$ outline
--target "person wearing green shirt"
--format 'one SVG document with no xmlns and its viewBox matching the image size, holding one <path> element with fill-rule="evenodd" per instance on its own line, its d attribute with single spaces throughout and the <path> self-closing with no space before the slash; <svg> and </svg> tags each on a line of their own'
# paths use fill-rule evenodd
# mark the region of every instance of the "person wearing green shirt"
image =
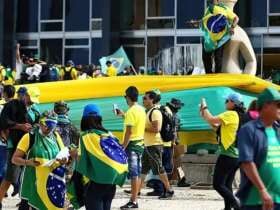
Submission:
<svg viewBox="0 0 280 210">
<path fill-rule="evenodd" d="M 280 210 L 280 181 L 279 177 L 280 171 L 280 136 L 279 131 L 280 109 L 280 93 L 275 88 L 267 88 L 258 96 L 257 105 L 259 110 L 260 116 L 257 120 L 251 121 L 244 125 L 240 130 L 237 137 L 238 139 L 239 159 L 240 167 L 242 171 L 242 175 L 240 188 L 237 194 L 241 201 L 242 206 L 242 210 Z"/>
<path fill-rule="evenodd" d="M 225 103 L 226 105 L 226 111 L 216 116 L 213 116 L 208 109 L 205 99 L 202 99 L 200 106 L 200 112 L 202 117 L 213 127 L 217 128 L 217 139 L 219 143 L 219 155 L 215 167 L 213 179 L 213 186 L 216 191 L 224 198 L 225 208 L 223 209 L 227 210 L 236 209 L 234 210 L 240 209 L 240 204 L 239 200 L 235 197 L 232 190 L 232 186 L 235 175 L 238 168 L 238 151 L 236 147 L 236 136 L 239 126 L 239 119 L 241 115 L 245 113 L 245 108 L 244 110 L 241 94 L 233 93 L 227 96 Z"/>
</svg>

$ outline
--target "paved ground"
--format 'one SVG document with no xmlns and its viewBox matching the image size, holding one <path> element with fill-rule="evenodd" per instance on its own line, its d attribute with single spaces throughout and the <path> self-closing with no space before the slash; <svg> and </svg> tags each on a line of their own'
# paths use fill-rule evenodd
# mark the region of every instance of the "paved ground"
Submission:
<svg viewBox="0 0 280 210">
<path fill-rule="evenodd" d="M 192 190 L 188 188 L 175 188 L 175 197 L 171 200 L 158 200 L 157 197 L 153 197 L 141 196 L 139 203 L 139 210 L 219 210 L 223 208 L 223 203 L 221 199 L 214 190 Z M 113 201 L 112 210 L 116 210 L 120 208 L 119 207 L 127 202 L 130 197 L 124 193 L 123 194 L 123 189 L 118 189 L 117 195 Z M 14 210 L 16 209 L 15 205 L 18 203 L 19 199 L 17 198 L 12 198 L 10 197 L 3 202 L 3 210 Z M 149 191 L 149 189 L 146 189 L 141 192 L 144 194 Z M 129 188 L 126 185 L 124 189 Z"/>
</svg>

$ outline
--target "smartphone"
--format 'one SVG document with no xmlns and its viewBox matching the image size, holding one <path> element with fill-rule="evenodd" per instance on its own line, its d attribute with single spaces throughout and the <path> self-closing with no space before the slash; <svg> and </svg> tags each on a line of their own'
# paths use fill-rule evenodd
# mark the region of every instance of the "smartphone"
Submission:
<svg viewBox="0 0 280 210">
<path fill-rule="evenodd" d="M 113 110 L 115 115 L 117 115 L 121 112 L 120 111 L 117 104 L 113 104 Z"/>
</svg>

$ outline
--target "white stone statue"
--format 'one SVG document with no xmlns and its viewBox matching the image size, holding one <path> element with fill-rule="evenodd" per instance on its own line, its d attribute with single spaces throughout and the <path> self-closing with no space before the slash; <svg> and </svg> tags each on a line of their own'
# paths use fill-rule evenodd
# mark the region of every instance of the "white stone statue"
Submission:
<svg viewBox="0 0 280 210">
<path fill-rule="evenodd" d="M 256 74 L 257 67 L 257 63 L 255 54 L 247 33 L 240 27 L 236 26 L 234 30 L 234 34 L 229 42 L 224 46 L 222 71 L 226 73 L 242 73 L 254 75 Z M 224 3 L 226 6 L 233 10 L 233 9 L 235 5 L 238 0 L 220 0 L 220 2 Z M 245 68 L 243 69 L 240 68 L 239 59 L 239 54 L 240 52 L 245 61 Z"/>
</svg>

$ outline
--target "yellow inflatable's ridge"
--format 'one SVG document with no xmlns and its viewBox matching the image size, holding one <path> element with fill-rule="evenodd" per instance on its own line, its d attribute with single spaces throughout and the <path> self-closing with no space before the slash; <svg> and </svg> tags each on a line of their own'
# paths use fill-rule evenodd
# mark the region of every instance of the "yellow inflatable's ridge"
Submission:
<svg viewBox="0 0 280 210">
<path fill-rule="evenodd" d="M 62 81 L 58 82 L 39 83 L 27 85 L 25 86 L 37 86 L 40 90 L 41 94 L 40 99 L 40 103 L 54 102 L 60 100 L 78 100 L 94 98 L 98 98 L 120 96 L 122 95 L 127 87 L 133 85 L 137 87 L 141 93 L 143 93 L 151 89 L 158 88 L 162 92 L 176 91 L 208 87 L 221 87 L 223 86 L 241 89 L 253 93 L 258 93 L 267 87 L 271 87 L 272 86 L 280 90 L 280 87 L 271 83 L 251 75 L 241 74 L 212 74 L 210 75 L 178 76 L 137 76 L 105 77 L 83 80 Z"/>
</svg>

